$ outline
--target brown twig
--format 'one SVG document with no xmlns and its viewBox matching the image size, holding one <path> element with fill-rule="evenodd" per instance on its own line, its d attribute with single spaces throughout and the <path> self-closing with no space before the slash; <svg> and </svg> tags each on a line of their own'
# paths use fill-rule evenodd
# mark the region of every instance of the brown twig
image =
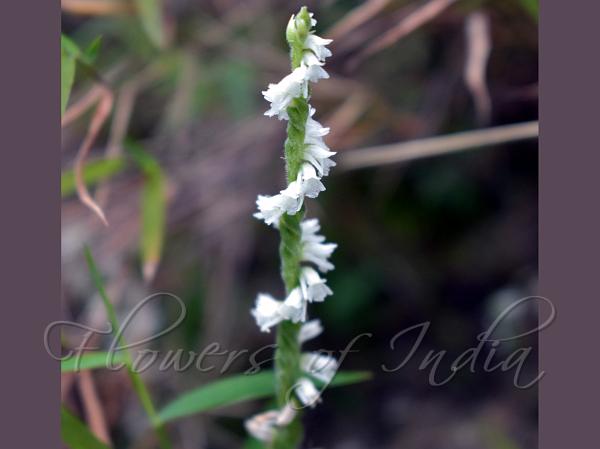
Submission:
<svg viewBox="0 0 600 449">
<path fill-rule="evenodd" d="M 478 11 L 469 15 L 466 20 L 465 27 L 465 32 L 467 47 L 467 57 L 465 63 L 463 75 L 467 87 L 473 98 L 477 117 L 480 124 L 484 124 L 489 122 L 492 106 L 485 75 L 491 49 L 490 34 L 488 17 L 482 12 Z"/>
<path fill-rule="evenodd" d="M 99 99 L 102 93 L 102 86 L 98 84 L 92 87 L 89 91 L 69 107 L 65 112 L 61 120 L 61 127 L 66 127 L 82 115 L 94 105 Z"/>
<path fill-rule="evenodd" d="M 442 12 L 457 0 L 430 0 L 423 4 L 411 13 L 406 16 L 403 20 L 369 45 L 362 51 L 348 62 L 348 67 L 355 68 L 368 57 L 396 43 L 396 42 L 438 16 Z"/>
<path fill-rule="evenodd" d="M 345 35 L 354 30 L 383 10 L 390 2 L 390 0 L 370 0 L 358 6 L 351 11 L 326 32 L 327 37 L 336 40 L 341 38 Z"/>
<path fill-rule="evenodd" d="M 101 220 L 107 227 L 108 225 L 104 212 L 91 196 L 85 184 L 84 177 L 84 165 L 88 154 L 102 126 L 108 117 L 111 111 L 113 103 L 113 94 L 105 85 L 99 85 L 100 92 L 99 97 L 99 101 L 93 115 L 85 137 L 79 149 L 75 162 L 74 170 L 77 194 L 82 203 L 92 210 Z"/>
<path fill-rule="evenodd" d="M 140 91 L 159 78 L 162 72 L 157 65 L 151 65 L 123 84 L 116 100 L 115 108 L 110 130 L 107 148 L 105 154 L 106 159 L 117 158 L 122 154 L 122 145 L 126 136 L 136 99 Z M 110 193 L 109 182 L 101 182 L 96 189 L 95 199 L 96 203 L 101 207 L 105 205 Z"/>
<path fill-rule="evenodd" d="M 78 375 L 78 386 L 86 416 L 91 431 L 99 440 L 111 446 L 111 443 L 108 428 L 101 404 L 97 393 L 91 371 L 89 370 L 82 370 Z"/>
<path fill-rule="evenodd" d="M 89 15 L 94 16 L 117 15 L 132 13 L 134 10 L 132 2 L 117 0 L 61 0 L 61 8 L 64 12 L 76 15 Z"/>
<path fill-rule="evenodd" d="M 502 126 L 475 131 L 471 131 L 395 144 L 378 146 L 342 152 L 339 158 L 340 168 L 348 170 L 371 167 L 408 161 L 421 158 L 435 156 L 493 145 L 538 137 L 540 124 L 536 121 L 518 124 Z"/>
</svg>

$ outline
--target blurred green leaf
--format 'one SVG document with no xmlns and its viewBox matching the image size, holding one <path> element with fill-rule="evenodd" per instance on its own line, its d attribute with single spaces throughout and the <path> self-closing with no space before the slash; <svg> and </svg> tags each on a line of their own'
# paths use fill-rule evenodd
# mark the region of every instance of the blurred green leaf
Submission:
<svg viewBox="0 0 600 449">
<path fill-rule="evenodd" d="M 101 47 L 102 41 L 102 36 L 97 36 L 86 48 L 83 53 L 83 55 L 86 61 L 91 64 L 95 62 Z"/>
<path fill-rule="evenodd" d="M 237 375 L 226 379 L 213 382 L 183 394 L 163 408 L 159 413 L 159 418 L 163 423 L 187 416 L 244 401 L 268 397 L 275 395 L 275 380 L 273 371 L 266 371 L 251 375 Z M 370 378 L 370 372 L 348 371 L 338 373 L 329 386 L 333 387 L 347 385 L 364 381 Z"/>
<path fill-rule="evenodd" d="M 132 383 L 133 388 L 149 418 L 159 440 L 160 447 L 164 449 L 171 449 L 171 445 L 166 432 L 160 421 L 155 409 L 149 393 L 139 373 L 131 369 L 133 362 L 130 354 L 126 348 L 123 352 L 127 366 L 127 372 Z M 120 327 L 116 312 L 108 296 L 101 276 L 89 247 L 85 246 L 84 250 L 84 254 L 91 277 L 105 307 L 107 315 L 112 327 L 112 331 L 120 346 L 126 347 L 126 342 Z"/>
<path fill-rule="evenodd" d="M 152 279 L 160 260 L 164 239 L 166 215 L 166 203 L 165 180 L 160 166 L 155 159 L 136 145 L 130 143 L 126 145 L 127 150 L 144 174 L 144 182 L 141 201 L 142 217 L 142 225 L 140 246 L 144 277 L 147 281 Z"/>
<path fill-rule="evenodd" d="M 73 83 L 75 74 L 75 57 L 71 51 L 63 45 L 62 40 L 61 41 L 61 118 L 64 113 L 69 98 Z"/>
<path fill-rule="evenodd" d="M 84 182 L 89 187 L 113 176 L 122 171 L 126 167 L 125 158 L 115 158 L 111 159 L 104 159 L 88 162 L 84 168 Z M 61 178 L 61 196 L 66 197 L 75 193 L 76 188 L 74 170 L 69 170 L 62 173 Z"/>
<path fill-rule="evenodd" d="M 245 441 L 243 447 L 243 449 L 266 449 L 266 446 L 260 441 L 254 438 L 250 437 L 248 437 Z"/>
<path fill-rule="evenodd" d="M 90 353 L 85 353 L 80 356 L 77 355 L 61 361 L 61 372 L 71 372 L 89 369 L 103 368 L 107 367 L 107 361 L 112 365 L 119 365 L 128 361 L 126 355 L 121 352 L 115 352 L 111 353 L 107 352 L 88 352 Z"/>
<path fill-rule="evenodd" d="M 134 0 L 136 7 L 138 16 L 144 30 L 152 43 L 159 48 L 164 48 L 166 43 L 166 37 L 164 28 L 162 8 L 162 0 Z"/>
<path fill-rule="evenodd" d="M 232 61 L 225 65 L 221 78 L 223 95 L 227 106 L 234 118 L 239 119 L 243 118 L 253 113 L 256 106 L 255 101 L 256 83 L 254 70 L 252 65 L 237 61 Z"/>
<path fill-rule="evenodd" d="M 72 39 L 65 35 L 61 33 L 61 49 L 69 56 L 73 58 L 77 58 L 81 55 L 81 51 L 77 45 Z"/>
<path fill-rule="evenodd" d="M 71 413 L 63 406 L 61 406 L 61 437 L 64 443 L 71 449 L 109 449 L 109 446 L 98 440 L 87 427 L 87 426 Z"/>
<path fill-rule="evenodd" d="M 537 0 L 520 0 L 520 2 L 523 8 L 537 21 L 539 16 L 539 1 Z"/>
</svg>

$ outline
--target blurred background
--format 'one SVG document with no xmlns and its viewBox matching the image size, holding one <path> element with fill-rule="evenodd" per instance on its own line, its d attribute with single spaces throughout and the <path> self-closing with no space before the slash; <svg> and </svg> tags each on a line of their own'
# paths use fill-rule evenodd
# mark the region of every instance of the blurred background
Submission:
<svg viewBox="0 0 600 449">
<path fill-rule="evenodd" d="M 514 371 L 484 371 L 485 349 L 472 370 L 461 369 L 449 384 L 430 386 L 429 371 L 417 368 L 429 350 L 448 352 L 439 369 L 441 379 L 449 374 L 450 362 L 477 343 L 476 337 L 511 303 L 535 292 L 537 265 L 537 139 L 520 139 L 521 128 L 511 128 L 491 147 L 479 130 L 537 121 L 537 0 L 333 0 L 304 2 L 265 0 L 62 0 L 62 31 L 72 48 L 82 49 L 73 75 L 73 88 L 62 118 L 62 303 L 65 319 L 104 329 L 107 317 L 84 262 L 83 245 L 90 245 L 119 315 L 123 317 L 145 297 L 155 292 L 169 292 L 184 300 L 188 316 L 177 329 L 144 347 L 164 351 L 177 348 L 199 352 L 213 341 L 226 350 L 256 349 L 273 342 L 273 334 L 260 334 L 249 312 L 258 291 L 284 296 L 279 274 L 277 233 L 252 217 L 257 194 L 274 194 L 285 185 L 282 152 L 286 124 L 262 115 L 268 107 L 260 92 L 290 71 L 284 32 L 289 16 L 305 3 L 318 19 L 317 34 L 334 39 L 326 68 L 332 77 L 314 86 L 311 102 L 317 109 L 316 118 L 332 130 L 326 140 L 338 162 L 318 200 L 308 202 L 308 216 L 319 217 L 327 240 L 338 243 L 328 281 L 335 295 L 309 309 L 311 316 L 320 318 L 326 331 L 309 346 L 341 351 L 354 336 L 368 331 L 373 336 L 359 340 L 341 368 L 372 371 L 371 381 L 325 391 L 322 404 L 305 415 L 306 448 L 457 449 L 531 449 L 537 442 L 537 390 L 514 388 Z M 62 398 L 115 447 L 157 447 L 125 372 L 96 370 L 83 375 L 63 374 Z M 235 448 L 247 444 L 242 420 L 265 408 L 265 401 L 252 401 L 175 421 L 167 427 L 176 448 Z M 218 372 L 152 370 L 142 374 L 156 403 L 162 406 L 183 392 L 219 378 Z M 139 340 L 168 326 L 178 315 L 174 302 L 160 299 L 145 306 L 125 333 L 129 341 Z M 393 350 L 389 341 L 399 332 L 422 321 L 432 324 L 410 364 L 390 374 L 380 368 L 400 364 L 415 339 L 398 340 Z M 518 347 L 533 347 L 520 378 L 524 384 L 537 373 L 536 334 L 498 348 L 497 361 L 505 360 Z M 536 307 L 521 307 L 501 324 L 507 335 L 536 327 Z M 85 164 L 90 203 L 105 215 L 108 226 L 76 197 L 75 165 Z M 459 132 L 473 133 L 474 142 L 457 147 L 447 135 Z M 83 333 L 70 330 L 62 337 L 64 346 L 76 347 Z M 228 370 L 228 374 L 244 372 L 251 364 L 242 356 Z M 443 154 L 425 157 L 434 135 Z M 375 157 L 381 145 L 390 145 L 385 157 Z M 97 338 L 96 345 L 105 349 L 111 340 Z M 70 54 L 63 49 L 63 70 Z"/>
</svg>

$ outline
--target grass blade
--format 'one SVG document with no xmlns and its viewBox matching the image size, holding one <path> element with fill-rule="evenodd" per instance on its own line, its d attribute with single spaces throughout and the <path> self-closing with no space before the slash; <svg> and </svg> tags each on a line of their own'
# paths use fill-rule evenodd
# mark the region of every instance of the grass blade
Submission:
<svg viewBox="0 0 600 449">
<path fill-rule="evenodd" d="M 61 406 L 61 437 L 64 443 L 71 449 L 111 449 L 106 444 L 97 439 L 95 435 L 89 430 L 87 426 L 63 406 Z"/>
<path fill-rule="evenodd" d="M 171 445 L 164 428 L 161 423 L 148 391 L 139 374 L 131 368 L 133 364 L 131 355 L 127 349 L 123 353 L 128 369 L 128 373 L 134 389 L 143 407 L 146 412 L 159 440 L 160 446 L 164 449 L 170 449 Z M 126 347 L 126 342 L 120 330 L 121 329 L 113 306 L 107 295 L 104 284 L 90 250 L 86 245 L 84 252 L 86 262 L 96 288 L 101 297 L 111 324 L 113 332 L 117 336 L 120 347 Z"/>
<path fill-rule="evenodd" d="M 229 405 L 249 400 L 271 397 L 275 394 L 275 379 L 273 371 L 265 371 L 252 375 L 236 375 L 223 380 L 216 381 L 192 390 L 184 394 L 163 408 L 159 413 L 159 419 L 164 423 L 183 417 Z M 330 385 L 333 387 L 347 385 L 368 380 L 371 376 L 369 372 L 355 371 L 338 372 Z"/>
<path fill-rule="evenodd" d="M 105 368 L 108 366 L 117 366 L 128 362 L 127 357 L 123 352 L 91 352 L 77 355 L 61 361 L 61 373 L 72 372 L 78 372 L 82 370 L 87 370 L 101 368 Z"/>
<path fill-rule="evenodd" d="M 65 40 L 61 38 L 61 118 L 66 108 L 74 80 L 76 63 L 76 55 L 62 42 Z"/>
<path fill-rule="evenodd" d="M 166 44 L 166 36 L 163 23 L 162 0 L 134 0 L 134 1 L 139 19 L 144 30 L 152 43 L 158 48 L 164 48 Z"/>
<path fill-rule="evenodd" d="M 119 173 L 126 167 L 125 158 L 114 158 L 112 159 L 106 159 L 91 161 L 85 164 L 83 175 L 84 183 L 89 187 L 90 187 Z M 69 170 L 62 173 L 61 178 L 61 195 L 63 198 L 74 194 L 76 190 L 76 184 L 74 170 Z"/>
<path fill-rule="evenodd" d="M 144 174 L 144 182 L 141 199 L 142 221 L 140 236 L 140 252 L 143 266 L 142 270 L 144 278 L 147 283 L 153 279 L 160 260 L 164 240 L 166 216 L 166 203 L 165 178 L 158 162 L 151 156 L 136 145 L 130 143 L 125 147 Z"/>
</svg>

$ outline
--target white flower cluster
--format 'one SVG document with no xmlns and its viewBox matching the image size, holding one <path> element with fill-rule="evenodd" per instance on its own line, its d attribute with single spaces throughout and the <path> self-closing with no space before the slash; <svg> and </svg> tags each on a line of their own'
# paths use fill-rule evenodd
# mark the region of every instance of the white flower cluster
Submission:
<svg viewBox="0 0 600 449">
<path fill-rule="evenodd" d="M 307 321 L 307 303 L 320 302 L 333 293 L 319 273 L 325 273 L 335 268 L 329 259 L 337 245 L 325 242 L 325 237 L 319 234 L 320 226 L 317 219 L 308 219 L 301 222 L 301 263 L 299 285 L 291 291 L 284 300 L 277 300 L 270 295 L 262 293 L 258 295 L 255 306 L 251 312 L 261 330 L 266 332 L 283 321 L 302 322 L 298 337 L 299 345 L 323 332 L 319 320 Z M 257 201 L 258 211 L 254 216 L 277 228 L 283 214 L 295 215 L 301 210 L 305 197 L 316 198 L 325 188 L 321 180 L 336 163 L 329 158 L 335 154 L 328 148 L 323 139 L 330 131 L 313 118 L 315 111 L 310 105 L 305 125 L 303 161 L 296 179 L 277 195 L 271 196 L 259 195 Z M 281 120 L 290 120 L 287 110 L 295 98 L 309 98 L 308 83 L 329 77 L 323 67 L 325 59 L 332 54 L 325 46 L 332 41 L 315 35 L 310 30 L 316 23 L 311 13 L 303 19 L 293 15 L 287 27 L 288 40 L 296 49 L 301 48 L 302 57 L 298 67 L 276 84 L 271 84 L 262 94 L 271 104 L 265 115 L 276 116 Z M 313 381 L 318 381 L 325 385 L 329 384 L 335 375 L 338 365 L 335 358 L 318 353 L 306 353 L 301 356 L 300 365 L 304 374 L 293 387 L 293 392 L 299 403 L 306 407 L 312 407 L 319 402 L 321 393 Z M 250 434 L 262 441 L 271 442 L 277 429 L 290 423 L 296 415 L 295 403 L 291 402 L 280 410 L 273 410 L 257 415 L 246 421 L 246 427 Z"/>
<path fill-rule="evenodd" d="M 316 198 L 325 188 L 320 179 L 328 175 L 330 168 L 336 165 L 329 157 L 335 155 L 324 142 L 323 137 L 329 133 L 329 128 L 325 128 L 317 121 L 312 118 L 316 110 L 309 106 L 309 114 L 305 125 L 304 152 L 303 163 L 295 181 L 291 182 L 286 189 L 282 190 L 279 194 L 272 196 L 259 195 L 257 201 L 259 212 L 255 213 L 256 218 L 264 220 L 267 224 L 277 226 L 280 218 L 285 213 L 293 215 L 300 211 L 305 197 Z M 327 57 L 331 56 L 331 52 L 325 46 L 332 41 L 309 33 L 304 42 L 302 49 L 303 56 L 299 67 L 276 84 L 270 84 L 267 90 L 262 92 L 266 100 L 271 103 L 270 109 L 264 113 L 268 116 L 276 116 L 280 119 L 289 120 L 287 109 L 294 98 L 302 97 L 308 98 L 308 83 L 330 77 L 323 68 L 324 62 Z M 288 34 L 292 33 L 297 25 L 296 17 L 292 16 L 288 25 Z M 311 17 L 311 22 L 313 26 L 317 22 Z"/>
<path fill-rule="evenodd" d="M 328 385 L 334 377 L 338 367 L 336 359 L 328 355 L 317 352 L 302 353 L 300 363 L 301 369 L 306 375 L 298 380 L 294 387 L 295 394 L 303 406 L 314 407 L 320 400 L 321 392 L 310 378 L 316 379 L 324 385 Z M 265 442 L 272 441 L 278 427 L 287 426 L 294 418 L 298 409 L 289 403 L 282 410 L 271 410 L 254 416 L 245 422 L 246 429 L 254 437 Z M 302 325 L 299 336 L 299 343 L 303 343 L 309 339 L 316 337 L 323 331 L 319 320 L 312 320 Z"/>
<path fill-rule="evenodd" d="M 286 299 L 281 301 L 274 298 L 270 295 L 262 293 L 258 295 L 255 307 L 251 312 L 262 332 L 269 332 L 270 328 L 285 320 L 290 320 L 294 322 L 305 322 L 307 315 L 307 303 L 321 302 L 332 293 L 326 282 L 312 266 L 302 266 L 300 281 L 300 285 L 290 292 Z M 317 218 L 302 221 L 301 226 L 302 233 L 301 238 L 302 248 L 301 261 L 314 264 L 318 270 L 324 273 L 334 268 L 329 258 L 337 246 L 333 243 L 324 243 L 324 236 L 317 234 L 320 228 Z"/>
</svg>

